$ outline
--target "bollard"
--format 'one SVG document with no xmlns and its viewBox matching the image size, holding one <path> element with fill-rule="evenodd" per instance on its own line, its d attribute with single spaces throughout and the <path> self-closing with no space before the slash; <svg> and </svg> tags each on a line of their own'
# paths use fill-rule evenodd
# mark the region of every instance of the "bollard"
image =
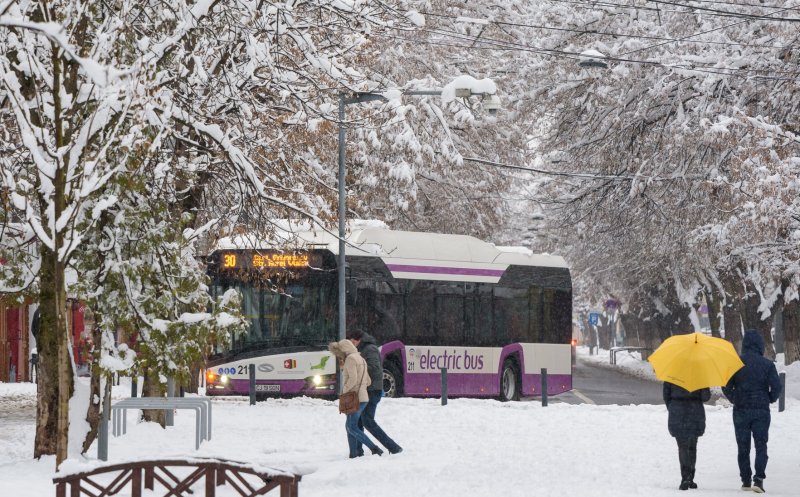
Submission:
<svg viewBox="0 0 800 497">
<path fill-rule="evenodd" d="M 98 432 L 98 447 L 97 449 L 98 459 L 102 461 L 107 461 L 108 457 L 108 421 L 111 409 L 111 401 L 110 390 L 104 395 L 103 404 L 103 409 L 100 418 L 100 426 Z"/>
<path fill-rule="evenodd" d="M 165 415 L 165 426 L 174 426 L 174 411 L 171 409 L 167 409 Z M 167 397 L 174 397 L 175 384 L 173 378 L 167 378 Z"/>
<path fill-rule="evenodd" d="M 138 394 L 138 386 L 137 377 L 133 376 L 135 377 L 131 377 L 131 398 L 136 398 Z"/>
<path fill-rule="evenodd" d="M 442 389 L 441 404 L 442 406 L 447 405 L 448 388 L 447 387 L 447 368 L 441 368 L 441 375 Z"/>
<path fill-rule="evenodd" d="M 547 368 L 541 368 L 541 381 L 542 399 L 541 401 L 544 408 L 548 405 L 548 396 L 547 373 Z"/>
<path fill-rule="evenodd" d="M 256 405 L 256 384 L 255 365 L 251 363 L 248 367 L 249 373 L 249 387 L 250 405 Z"/>
<path fill-rule="evenodd" d="M 779 412 L 785 411 L 785 402 L 786 380 L 786 372 L 780 372 L 779 375 L 781 383 L 781 390 L 779 398 Z"/>
</svg>

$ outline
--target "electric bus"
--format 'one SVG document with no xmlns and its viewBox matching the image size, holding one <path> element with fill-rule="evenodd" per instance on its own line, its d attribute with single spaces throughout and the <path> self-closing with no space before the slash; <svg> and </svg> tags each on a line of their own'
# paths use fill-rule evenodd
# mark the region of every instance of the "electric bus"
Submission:
<svg viewBox="0 0 800 497">
<path fill-rule="evenodd" d="M 449 396 L 500 398 L 507 401 L 542 393 L 542 367 L 547 369 L 547 389 L 550 396 L 572 389 L 572 288 L 569 270 L 562 257 L 527 252 L 518 248 L 498 247 L 469 236 L 389 230 L 370 226 L 352 230 L 347 237 L 346 262 L 346 324 L 373 335 L 381 346 L 384 388 L 387 396 L 433 397 L 441 395 L 442 369 L 446 369 Z M 331 397 L 335 395 L 336 361 L 327 350 L 327 343 L 337 340 L 338 278 L 338 238 L 323 230 L 297 232 L 292 247 L 232 239 L 222 240 L 207 261 L 212 293 L 220 294 L 233 287 L 243 296 L 243 312 L 250 322 L 249 330 L 231 336 L 229 344 L 209 357 L 206 375 L 208 395 L 249 395 L 249 365 L 255 365 L 256 395 L 301 395 Z"/>
</svg>

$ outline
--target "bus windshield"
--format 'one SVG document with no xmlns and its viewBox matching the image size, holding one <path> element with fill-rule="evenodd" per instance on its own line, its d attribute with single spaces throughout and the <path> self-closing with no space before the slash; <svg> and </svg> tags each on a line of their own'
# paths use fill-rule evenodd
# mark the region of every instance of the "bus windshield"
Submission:
<svg viewBox="0 0 800 497">
<path fill-rule="evenodd" d="M 242 333 L 232 335 L 227 348 L 215 350 L 219 354 L 237 354 L 250 351 L 267 351 L 272 349 L 301 348 L 319 348 L 336 339 L 336 320 L 337 292 L 335 272 L 311 268 L 295 269 L 268 274 L 248 268 L 243 270 L 217 273 L 212 280 L 212 294 L 221 295 L 230 288 L 238 290 L 242 296 L 242 313 L 250 322 L 249 329 Z"/>
</svg>

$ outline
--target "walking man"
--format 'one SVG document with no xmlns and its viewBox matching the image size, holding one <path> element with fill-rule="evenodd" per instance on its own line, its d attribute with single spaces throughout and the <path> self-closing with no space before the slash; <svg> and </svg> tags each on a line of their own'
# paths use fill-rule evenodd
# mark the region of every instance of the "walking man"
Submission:
<svg viewBox="0 0 800 497">
<path fill-rule="evenodd" d="M 733 419 L 738 450 L 738 462 L 743 490 L 751 489 L 759 494 L 764 492 L 764 481 L 768 457 L 767 453 L 768 431 L 771 419 L 769 405 L 778 399 L 781 391 L 781 383 L 775 365 L 764 357 L 764 342 L 757 330 L 747 330 L 744 335 L 740 357 L 745 366 L 737 371 L 723 390 L 724 395 L 733 403 Z M 755 446 L 755 474 L 751 473 L 750 452 L 751 436 Z"/>
<path fill-rule="evenodd" d="M 402 448 L 384 432 L 375 420 L 377 406 L 383 395 L 383 368 L 379 349 L 374 337 L 357 329 L 348 331 L 348 339 L 355 345 L 367 364 L 368 373 L 372 381 L 367 388 L 369 399 L 359 421 L 359 428 L 365 429 L 393 454 L 402 453 Z M 364 451 L 359 443 L 359 452 Z"/>
</svg>

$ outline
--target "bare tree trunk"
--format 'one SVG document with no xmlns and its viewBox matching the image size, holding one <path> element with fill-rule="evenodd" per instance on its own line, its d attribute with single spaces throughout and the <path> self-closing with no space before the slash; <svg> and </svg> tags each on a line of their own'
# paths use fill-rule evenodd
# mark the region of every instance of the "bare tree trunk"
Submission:
<svg viewBox="0 0 800 497">
<path fill-rule="evenodd" d="M 41 251 L 42 265 L 40 275 L 42 282 L 39 298 L 40 312 L 40 328 L 37 338 L 37 350 L 39 357 L 37 381 L 37 405 L 36 432 L 34 444 L 34 457 L 38 459 L 44 455 L 56 455 L 57 438 L 59 370 L 58 369 L 59 334 L 56 307 L 55 269 L 55 255 L 43 247 Z"/>
<path fill-rule="evenodd" d="M 674 285 L 670 284 L 666 295 L 663 295 L 663 301 L 671 313 L 667 318 L 671 318 L 670 330 L 671 334 L 685 334 L 693 332 L 694 328 L 690 317 L 692 308 L 679 300 Z"/>
<path fill-rule="evenodd" d="M 205 361 L 202 359 L 193 364 L 190 368 L 188 382 L 184 386 L 184 392 L 190 393 L 197 394 L 199 390 L 200 382 L 200 377 L 203 373 L 205 369 Z"/>
<path fill-rule="evenodd" d="M 764 340 L 765 348 L 764 356 L 774 361 L 775 355 L 774 346 L 771 331 L 772 317 L 762 319 L 759 310 L 762 301 L 756 288 L 751 282 L 746 282 L 746 294 L 743 300 L 743 305 L 741 311 L 745 330 L 753 329 L 757 330 Z"/>
<path fill-rule="evenodd" d="M 57 260 L 56 254 L 44 247 L 41 252 L 42 264 L 41 269 L 40 312 L 41 322 L 37 347 L 39 355 L 39 376 L 37 380 L 37 424 L 34 445 L 34 457 L 39 458 L 43 455 L 56 455 L 56 465 L 67 459 L 69 419 L 69 401 L 73 393 L 73 373 L 70 358 L 70 342 L 66 316 L 66 294 L 64 288 L 64 265 Z"/>
<path fill-rule="evenodd" d="M 167 388 L 160 383 L 158 375 L 145 370 L 144 374 L 142 394 L 143 397 L 163 397 Z M 143 418 L 145 421 L 156 422 L 165 428 L 165 412 L 162 410 L 143 410 Z"/>
<path fill-rule="evenodd" d="M 90 426 L 89 430 L 82 446 L 82 453 L 86 453 L 97 436 L 100 421 L 101 401 L 103 397 L 101 390 L 101 383 L 102 375 L 99 363 L 100 356 L 99 347 L 102 339 L 101 322 L 102 317 L 95 313 L 95 320 L 94 327 L 92 331 L 92 338 L 95 349 L 92 354 L 91 374 L 90 385 L 90 400 L 87 409 L 86 419 Z M 110 388 L 111 382 L 110 377 L 107 382 L 107 388 Z"/>
<path fill-rule="evenodd" d="M 632 340 L 635 336 L 636 342 L 636 346 L 644 346 L 639 332 L 640 320 L 637 316 L 629 312 L 627 313 L 621 313 L 619 318 L 626 332 L 626 343 L 628 343 L 628 337 Z"/>
<path fill-rule="evenodd" d="M 721 277 L 725 294 L 724 304 L 722 308 L 724 323 L 725 339 L 731 342 L 737 351 L 741 349 L 742 335 L 742 319 L 740 309 L 740 304 L 744 290 L 744 286 L 735 273 L 727 273 Z"/>
<path fill-rule="evenodd" d="M 783 311 L 783 320 L 785 344 L 785 364 L 788 365 L 796 361 L 800 360 L 800 299 L 795 299 L 785 303 Z"/>
<path fill-rule="evenodd" d="M 712 337 L 721 337 L 720 329 L 722 308 L 721 310 L 722 301 L 721 296 L 717 288 L 713 287 L 710 289 L 706 289 L 704 292 L 708 309 L 709 323 L 711 330 Z"/>
<path fill-rule="evenodd" d="M 58 321 L 58 329 L 63 332 L 59 336 L 58 365 L 58 411 L 56 455 L 56 467 L 58 468 L 62 462 L 68 458 L 69 426 L 69 403 L 74 390 L 74 380 L 72 364 L 70 354 L 72 349 L 69 331 L 67 326 L 66 307 L 66 293 L 63 289 L 63 279 L 60 286 L 62 290 L 58 292 L 56 300 Z M 60 274 L 63 278 L 63 265 Z"/>
<path fill-rule="evenodd" d="M 598 324 L 598 340 L 601 347 L 605 345 L 606 350 L 611 348 L 611 333 L 610 318 L 605 316 L 601 315 Z"/>
</svg>

